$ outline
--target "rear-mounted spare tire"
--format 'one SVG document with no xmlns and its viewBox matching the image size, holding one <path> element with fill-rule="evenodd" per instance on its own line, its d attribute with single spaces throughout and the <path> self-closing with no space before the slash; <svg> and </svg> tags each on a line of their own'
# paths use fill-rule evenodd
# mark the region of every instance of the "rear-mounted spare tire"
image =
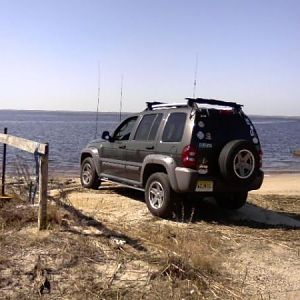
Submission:
<svg viewBox="0 0 300 300">
<path fill-rule="evenodd" d="M 255 177 L 259 168 L 259 156 L 258 152 L 253 144 L 245 140 L 235 140 L 226 144 L 220 153 L 219 158 L 219 165 L 220 171 L 224 179 L 229 183 L 247 183 L 252 181 Z"/>
</svg>

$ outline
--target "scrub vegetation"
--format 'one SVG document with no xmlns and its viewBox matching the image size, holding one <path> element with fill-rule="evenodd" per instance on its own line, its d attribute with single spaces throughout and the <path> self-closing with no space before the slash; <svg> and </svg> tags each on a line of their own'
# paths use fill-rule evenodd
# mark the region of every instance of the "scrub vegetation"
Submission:
<svg viewBox="0 0 300 300">
<path fill-rule="evenodd" d="M 295 297 L 299 291 L 299 227 L 285 224 L 277 225 L 254 221 L 250 218 L 236 218 L 233 213 L 218 208 L 212 200 L 189 199 L 190 206 L 181 205 L 172 220 L 163 220 L 152 216 L 147 210 L 142 193 L 110 184 L 103 184 L 99 191 L 84 191 L 75 180 L 51 181 L 48 212 L 48 229 L 44 231 L 37 231 L 37 207 L 28 204 L 27 196 L 22 199 L 15 196 L 12 200 L 0 203 L 0 299 L 54 299 L 251 299 L 278 299 Z M 279 213 L 284 217 L 299 222 L 300 196 L 287 196 L 283 202 L 275 195 L 251 195 L 249 208 L 271 215 Z"/>
</svg>

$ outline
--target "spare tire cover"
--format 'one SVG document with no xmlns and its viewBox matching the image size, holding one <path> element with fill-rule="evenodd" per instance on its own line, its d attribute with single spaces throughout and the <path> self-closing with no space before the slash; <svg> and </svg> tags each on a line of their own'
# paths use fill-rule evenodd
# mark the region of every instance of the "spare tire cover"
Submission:
<svg viewBox="0 0 300 300">
<path fill-rule="evenodd" d="M 219 157 L 219 163 L 220 171 L 224 179 L 229 182 L 235 182 L 246 183 L 252 181 L 256 175 L 259 168 L 259 155 L 254 145 L 249 142 L 245 140 L 234 140 L 227 143 L 221 151 Z"/>
</svg>

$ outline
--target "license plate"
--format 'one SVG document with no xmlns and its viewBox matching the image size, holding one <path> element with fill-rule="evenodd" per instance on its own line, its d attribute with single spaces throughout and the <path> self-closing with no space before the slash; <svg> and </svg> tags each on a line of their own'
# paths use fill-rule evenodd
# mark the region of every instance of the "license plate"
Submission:
<svg viewBox="0 0 300 300">
<path fill-rule="evenodd" d="M 212 192 L 213 190 L 213 181 L 204 181 L 200 180 L 198 181 L 197 182 L 197 183 L 195 191 L 198 192 Z"/>
</svg>

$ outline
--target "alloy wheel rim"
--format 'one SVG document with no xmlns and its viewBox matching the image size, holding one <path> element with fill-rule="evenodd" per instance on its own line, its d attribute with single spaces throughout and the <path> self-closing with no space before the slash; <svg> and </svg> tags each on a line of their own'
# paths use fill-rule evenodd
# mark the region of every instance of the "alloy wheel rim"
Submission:
<svg viewBox="0 0 300 300">
<path fill-rule="evenodd" d="M 233 169 L 236 176 L 241 179 L 245 179 L 249 178 L 252 174 L 254 170 L 255 166 L 255 160 L 254 156 L 251 151 L 250 151 L 246 149 L 241 149 L 235 156 L 233 162 Z"/>
<path fill-rule="evenodd" d="M 88 163 L 87 163 L 83 166 L 82 173 L 82 177 L 83 183 L 87 185 L 91 182 L 92 178 L 92 169 L 90 164 Z"/>
<path fill-rule="evenodd" d="M 150 185 L 149 189 L 149 193 L 148 196 L 149 202 L 152 208 L 156 209 L 160 209 L 163 205 L 165 197 L 165 194 L 164 189 L 161 183 L 157 181 L 153 181 Z"/>
</svg>

